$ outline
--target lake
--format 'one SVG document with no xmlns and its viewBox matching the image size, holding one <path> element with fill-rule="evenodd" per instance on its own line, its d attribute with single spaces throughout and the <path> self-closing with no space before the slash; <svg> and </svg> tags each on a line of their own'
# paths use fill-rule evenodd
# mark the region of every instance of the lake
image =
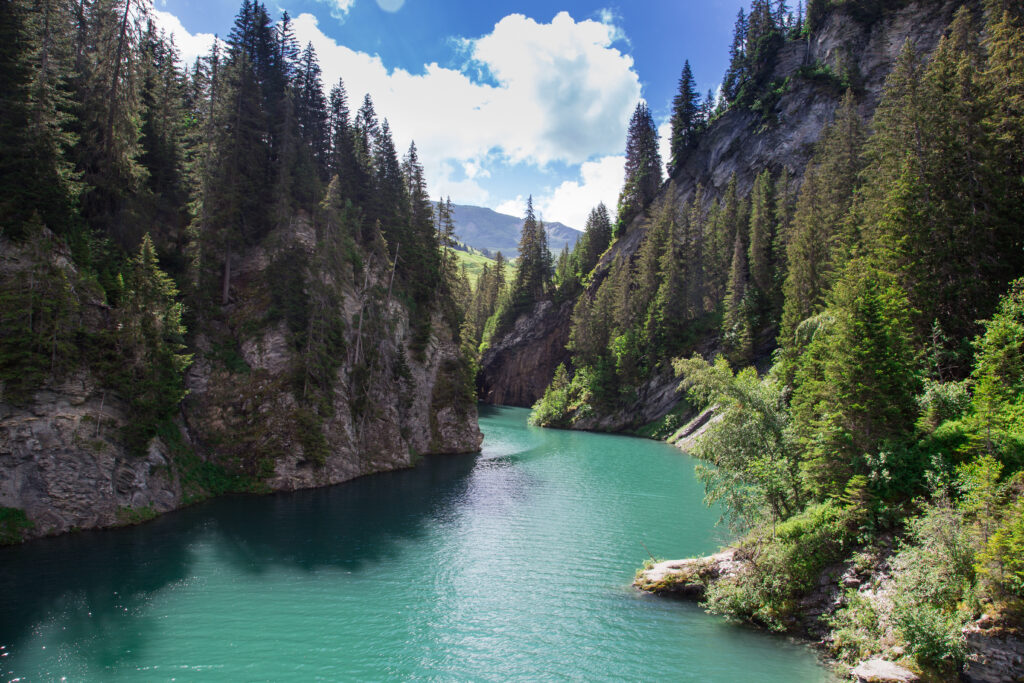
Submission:
<svg viewBox="0 0 1024 683">
<path fill-rule="evenodd" d="M 458 681 L 552 680 L 737 681 L 830 681 L 828 670 L 807 646 L 730 624 L 690 603 L 642 594 L 629 585 L 648 552 L 664 559 L 711 553 L 728 540 L 714 510 L 704 507 L 692 459 L 667 444 L 626 437 L 528 427 L 526 409 L 481 407 L 481 427 L 486 436 L 481 455 L 428 457 L 413 470 L 375 475 L 326 489 L 262 496 L 232 496 L 210 501 L 133 528 L 85 532 L 0 550 L 0 663 L 5 679 L 94 681 L 417 680 Z"/>
</svg>

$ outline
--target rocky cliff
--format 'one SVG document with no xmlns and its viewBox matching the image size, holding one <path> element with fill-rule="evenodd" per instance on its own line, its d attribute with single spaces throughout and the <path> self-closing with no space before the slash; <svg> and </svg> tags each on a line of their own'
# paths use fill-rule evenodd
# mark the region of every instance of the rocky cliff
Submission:
<svg viewBox="0 0 1024 683">
<path fill-rule="evenodd" d="M 0 512 L 0 534 L 11 540 L 140 521 L 223 490 L 288 490 L 332 484 L 370 473 L 412 466 L 422 454 L 476 452 L 482 442 L 468 369 L 450 326 L 438 310 L 432 313 L 428 335 L 411 323 L 409 306 L 392 293 L 386 259 L 367 254 L 326 266 L 312 222 L 297 216 L 289 226 L 236 256 L 229 305 L 198 312 L 191 348 L 195 358 L 185 377 L 188 394 L 179 411 L 141 451 L 124 439 L 125 429 L 138 417 L 92 364 L 82 361 L 51 372 L 23 396 L 0 384 Z M 71 314 L 66 323 L 77 330 L 75 359 L 87 356 L 93 333 L 118 326 L 98 286 L 77 272 L 68 249 L 50 235 L 44 242 L 14 243 L 0 236 L 0 294 L 32 292 L 37 272 L 47 271 L 51 282 L 58 282 Z M 310 388 L 311 331 L 300 345 L 287 310 L 281 311 L 281 293 L 291 287 L 299 298 L 299 309 L 307 312 L 312 291 L 336 295 L 321 302 L 320 317 L 333 321 L 341 337 L 330 347 L 339 355 L 318 360 L 329 376 Z"/>
<path fill-rule="evenodd" d="M 734 106 L 714 120 L 674 176 L 665 182 L 646 213 L 636 217 L 599 261 L 582 296 L 592 298 L 617 259 L 633 260 L 640 249 L 652 219 L 667 202 L 683 210 L 700 185 L 707 206 L 723 196 L 732 176 L 736 177 L 738 194 L 747 196 L 758 174 L 767 169 L 775 173 L 787 169 L 797 189 L 823 129 L 831 121 L 843 95 L 841 72 L 858 92 L 859 112 L 867 122 L 877 106 L 885 79 L 905 41 L 910 40 L 920 53 L 928 53 L 937 45 L 960 0 L 903 2 L 869 19 L 840 9 L 833 11 L 809 39 L 786 41 L 776 56 L 771 80 L 775 88 L 761 100 L 762 110 Z M 521 326 L 492 343 L 493 351 L 482 379 L 486 401 L 503 394 L 493 386 L 511 376 L 522 359 L 530 359 L 531 387 L 543 370 L 549 377 L 564 358 L 562 349 L 551 347 L 552 338 L 568 338 L 570 323 L 568 313 L 561 318 L 558 334 L 534 334 Z M 664 366 L 636 387 L 635 396 L 610 412 L 598 408 L 572 418 L 573 427 L 606 431 L 633 429 L 666 415 L 681 399 L 670 371 Z M 718 330 L 701 332 L 692 349 L 709 357 L 718 351 Z M 754 341 L 760 365 L 766 365 L 775 340 L 770 334 Z M 554 323 L 532 316 L 537 322 L 549 327 Z M 533 399 L 542 395 L 543 389 L 529 394 Z"/>
<path fill-rule="evenodd" d="M 477 382 L 480 399 L 488 404 L 530 407 L 542 396 L 558 365 L 569 361 L 568 343 L 573 302 L 569 301 L 557 305 L 550 301 L 543 301 L 536 304 L 529 312 L 519 316 L 511 330 L 492 342 L 482 355 Z"/>
</svg>

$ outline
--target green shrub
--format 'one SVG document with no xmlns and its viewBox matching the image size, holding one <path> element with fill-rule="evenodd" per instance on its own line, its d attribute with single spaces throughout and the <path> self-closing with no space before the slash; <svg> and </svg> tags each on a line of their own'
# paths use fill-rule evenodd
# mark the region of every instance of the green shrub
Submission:
<svg viewBox="0 0 1024 683">
<path fill-rule="evenodd" d="M 844 600 L 845 604 L 828 618 L 829 625 L 832 630 L 832 650 L 840 660 L 852 663 L 869 658 L 882 652 L 884 632 L 882 625 L 882 616 L 876 609 L 873 601 L 853 589 L 846 593 Z"/>
<path fill-rule="evenodd" d="M 921 416 L 918 424 L 924 431 L 933 432 L 942 422 L 959 418 L 968 410 L 971 400 L 967 382 L 938 382 L 926 379 L 923 393 L 916 398 L 921 412 Z"/>
<path fill-rule="evenodd" d="M 1019 498 L 1005 512 L 1003 521 L 994 531 L 980 554 L 975 568 L 995 593 L 1024 600 L 1024 498 Z"/>
<path fill-rule="evenodd" d="M 8 545 L 21 542 L 23 539 L 24 532 L 33 527 L 34 523 L 29 520 L 24 510 L 18 508 L 4 507 L 0 507 L 0 545 Z"/>
<path fill-rule="evenodd" d="M 898 600 L 894 614 L 894 619 L 897 632 L 906 644 L 906 651 L 920 664 L 932 667 L 939 667 L 947 663 L 957 667 L 963 662 L 966 655 L 966 646 L 961 630 L 968 619 L 959 613 L 946 611 L 927 603 L 903 603 Z"/>
<path fill-rule="evenodd" d="M 795 614 L 799 598 L 816 586 L 821 573 L 826 567 L 843 559 L 853 542 L 856 523 L 853 513 L 833 501 L 809 506 L 802 512 L 775 526 L 763 526 L 744 542 L 744 550 L 753 557 L 749 569 L 733 578 L 720 581 L 712 585 L 708 592 L 707 606 L 711 611 L 758 623 L 774 630 L 785 630 L 788 618 Z"/>
</svg>

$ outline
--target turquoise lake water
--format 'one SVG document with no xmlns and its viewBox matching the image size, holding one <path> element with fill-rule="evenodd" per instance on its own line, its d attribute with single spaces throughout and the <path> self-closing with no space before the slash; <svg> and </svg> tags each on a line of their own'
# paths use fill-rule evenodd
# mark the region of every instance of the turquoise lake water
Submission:
<svg viewBox="0 0 1024 683">
<path fill-rule="evenodd" d="M 690 603 L 640 594 L 629 584 L 648 551 L 669 558 L 711 553 L 726 539 L 715 525 L 717 513 L 704 507 L 692 460 L 668 445 L 624 437 L 538 429 L 527 426 L 525 409 L 481 407 L 481 425 L 486 437 L 481 455 L 429 457 L 414 470 L 376 475 L 331 488 L 287 494 L 227 497 L 184 510 L 137 527 L 48 539 L 0 551 L 0 668 L 4 680 L 135 681 L 435 680 L 440 681 L 827 681 L 829 674 L 810 649 L 782 638 L 731 625 Z"/>
</svg>

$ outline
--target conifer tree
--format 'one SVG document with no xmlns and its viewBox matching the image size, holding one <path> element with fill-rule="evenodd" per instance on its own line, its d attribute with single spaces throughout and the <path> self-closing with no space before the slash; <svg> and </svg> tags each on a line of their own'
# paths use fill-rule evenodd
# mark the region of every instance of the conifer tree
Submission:
<svg viewBox="0 0 1024 683">
<path fill-rule="evenodd" d="M 816 152 L 807 168 L 794 213 L 792 230 L 786 249 L 787 274 L 783 287 L 784 301 L 779 341 L 781 346 L 788 349 L 794 342 L 794 335 L 800 322 L 820 311 L 837 272 L 856 246 L 858 240 L 849 214 L 853 201 L 857 178 L 863 166 L 861 154 L 865 139 L 864 126 L 858 114 L 852 93 L 847 91 L 834 121 L 823 133 Z"/>
<path fill-rule="evenodd" d="M 629 126 L 626 148 L 625 181 L 618 200 L 618 219 L 616 225 L 616 234 L 622 235 L 632 220 L 640 213 L 645 210 L 656 194 L 662 182 L 662 166 L 658 149 L 658 134 L 651 114 L 645 102 L 640 102 L 636 107 Z"/>
<path fill-rule="evenodd" d="M 748 246 L 743 230 L 737 230 L 735 234 L 732 260 L 725 297 L 725 311 L 723 319 L 723 343 L 730 361 L 741 366 L 750 363 L 753 359 L 753 332 L 751 324 L 752 307 L 749 292 Z"/>
<path fill-rule="evenodd" d="M 534 303 L 543 299 L 550 279 L 551 259 L 547 244 L 546 234 L 542 222 L 537 219 L 533 206 L 531 196 L 528 200 L 519 246 L 519 256 L 515 279 L 512 289 L 512 302 L 514 311 L 518 314 Z"/>
<path fill-rule="evenodd" d="M 799 362 L 793 400 L 793 436 L 803 462 L 802 472 L 807 489 L 817 497 L 841 495 L 852 476 L 870 476 L 872 467 L 867 458 L 884 450 L 891 455 L 882 464 L 898 484 L 912 489 L 911 477 L 921 475 L 899 460 L 908 451 L 902 447 L 911 434 L 917 410 L 915 398 L 919 385 L 908 332 L 907 301 L 892 277 L 856 261 L 849 266 L 831 296 L 828 320 L 822 323 Z"/>
<path fill-rule="evenodd" d="M 317 176 L 322 181 L 326 181 L 329 167 L 330 130 L 329 129 L 327 103 L 324 97 L 321 79 L 321 69 L 313 46 L 310 42 L 302 53 L 298 63 L 295 88 L 296 116 L 302 139 L 314 162 Z"/>
<path fill-rule="evenodd" d="M 765 169 L 756 177 L 751 196 L 750 230 L 748 259 L 751 283 L 756 290 L 762 304 L 765 305 L 771 300 L 773 283 L 772 274 L 772 245 L 774 241 L 775 217 L 772 181 L 769 171 Z"/>
<path fill-rule="evenodd" d="M 584 235 L 581 240 L 583 251 L 579 268 L 581 277 L 588 274 L 594 267 L 611 242 L 612 234 L 612 225 L 605 204 L 601 203 L 591 211 L 586 221 Z"/>
<path fill-rule="evenodd" d="M 689 62 L 686 60 L 679 80 L 678 91 L 674 98 L 671 122 L 671 158 L 669 162 L 668 175 L 672 176 L 681 166 L 690 150 L 696 146 L 697 138 L 701 123 L 701 108 L 699 96 Z"/>
<path fill-rule="evenodd" d="M 744 10 L 740 7 L 734 27 L 732 43 L 729 50 L 730 63 L 722 84 L 722 94 L 725 101 L 730 104 L 738 98 L 740 88 L 747 77 L 746 53 L 748 22 Z"/>
<path fill-rule="evenodd" d="M 5 4 L 0 22 L 0 149 L 0 221 L 7 235 L 19 236 L 36 215 L 54 231 L 65 232 L 74 220 L 73 205 L 81 189 L 69 153 L 76 140 L 72 132 L 70 85 L 72 62 L 69 27 L 72 21 L 64 4 L 53 0 L 31 3 L 26 0 L 15 0 Z"/>
<path fill-rule="evenodd" d="M 346 90 L 341 78 L 331 89 L 329 101 L 330 153 L 330 173 L 339 177 L 340 191 L 345 198 L 355 201 L 357 197 L 357 187 L 364 185 L 365 181 L 356 180 L 360 177 L 361 170 L 356 159 L 353 136 Z"/>
</svg>

